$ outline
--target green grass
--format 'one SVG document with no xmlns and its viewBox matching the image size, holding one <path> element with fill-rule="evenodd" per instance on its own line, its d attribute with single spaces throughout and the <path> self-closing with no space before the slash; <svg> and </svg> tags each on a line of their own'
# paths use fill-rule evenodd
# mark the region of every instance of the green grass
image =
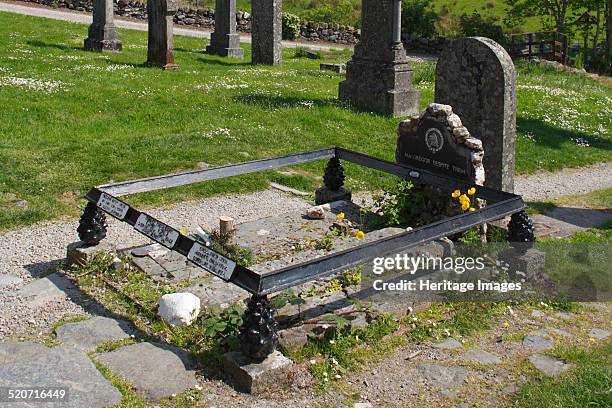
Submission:
<svg viewBox="0 0 612 408">
<path fill-rule="evenodd" d="M 97 54 L 81 50 L 87 26 L 0 12 L 0 212 L 0 231 L 62 216 L 78 216 L 83 202 L 80 198 L 93 185 L 197 168 L 200 162 L 219 165 L 339 145 L 393 161 L 396 142 L 395 130 L 399 120 L 354 111 L 336 100 L 341 75 L 317 69 L 320 61 L 294 57 L 295 50 L 285 50 L 283 67 L 252 67 L 249 60 L 235 61 L 201 54 L 205 41 L 177 36 L 175 40 L 175 56 L 182 69 L 178 72 L 167 72 L 143 66 L 146 56 L 146 33 L 124 30 L 119 31 L 125 48 L 121 54 Z M 518 122 L 519 126 L 517 169 L 519 173 L 587 164 L 610 159 L 612 118 L 609 114 L 611 87 L 598 81 L 519 64 Z M 270 180 L 280 180 L 278 172 L 269 172 L 142 195 L 128 199 L 137 206 L 160 205 L 226 193 L 249 192 L 265 188 Z M 347 164 L 348 187 L 357 190 L 376 188 L 389 177 Z M 415 64 L 415 85 L 421 92 L 421 108 L 433 101 L 434 67 L 432 63 Z M 292 180 L 299 189 L 321 183 L 313 178 L 322 174 L 324 162 L 301 167 L 306 176 Z M 589 140 L 591 147 L 578 147 L 571 137 Z M 27 209 L 13 205 L 16 200 L 27 200 Z M 29 81 L 19 86 L 17 77 Z"/>
<path fill-rule="evenodd" d="M 577 364 L 575 369 L 557 379 L 547 378 L 541 381 L 528 384 L 521 390 L 514 407 L 521 408 L 571 408 L 594 407 L 610 407 L 612 403 L 612 395 L 610 391 L 612 384 L 612 376 L 610 368 L 612 364 L 612 342 L 607 342 L 604 346 L 588 349 L 581 349 L 574 346 L 558 350 L 554 354 L 567 362 Z"/>
</svg>

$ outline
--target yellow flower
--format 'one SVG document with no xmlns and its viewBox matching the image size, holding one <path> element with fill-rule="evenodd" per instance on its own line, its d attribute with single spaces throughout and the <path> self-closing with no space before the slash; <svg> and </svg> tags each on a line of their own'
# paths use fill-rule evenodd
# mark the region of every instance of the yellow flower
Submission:
<svg viewBox="0 0 612 408">
<path fill-rule="evenodd" d="M 475 210 L 475 208 L 471 207 L 469 209 L 470 212 L 474 212 Z"/>
<path fill-rule="evenodd" d="M 506 329 L 507 328 L 511 325 L 507 322 L 504 322 L 503 325 Z"/>
<path fill-rule="evenodd" d="M 470 201 L 470 198 L 466 195 L 464 194 L 459 197 L 460 204 L 461 203 L 467 202 L 469 205 Z"/>
<path fill-rule="evenodd" d="M 458 190 L 456 190 L 452 193 L 452 197 L 454 198 L 458 198 L 461 194 L 462 193 Z"/>
<path fill-rule="evenodd" d="M 345 218 L 345 214 L 342 212 L 338 214 L 337 217 L 340 220 L 344 220 Z"/>
<path fill-rule="evenodd" d="M 467 211 L 470 207 L 470 203 L 468 202 L 462 202 L 461 205 L 461 207 L 463 211 Z"/>
<path fill-rule="evenodd" d="M 357 241 L 358 240 L 362 240 L 365 236 L 364 232 L 362 231 L 358 231 L 356 234 Z"/>
<path fill-rule="evenodd" d="M 474 186 L 472 189 L 471 187 L 468 191 L 468 195 L 474 195 L 476 193 L 476 189 Z"/>
</svg>

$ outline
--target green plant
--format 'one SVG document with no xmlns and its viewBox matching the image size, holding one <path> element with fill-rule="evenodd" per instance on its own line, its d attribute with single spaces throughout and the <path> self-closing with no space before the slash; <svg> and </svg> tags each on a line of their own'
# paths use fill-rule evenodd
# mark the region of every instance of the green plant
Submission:
<svg viewBox="0 0 612 408">
<path fill-rule="evenodd" d="M 235 230 L 226 233 L 222 233 L 218 230 L 214 229 L 210 232 L 211 241 L 210 248 L 230 258 L 240 265 L 247 267 L 253 264 L 255 260 L 254 254 L 250 248 L 243 247 L 233 242 L 233 238 L 235 233 Z"/>
<path fill-rule="evenodd" d="M 410 30 L 409 33 L 417 37 L 422 37 L 429 38 L 433 37 L 436 31 L 436 24 L 440 17 L 436 11 L 432 8 L 432 0 L 403 0 L 402 21 L 402 25 L 405 30 Z"/>
<path fill-rule="evenodd" d="M 210 316 L 203 321 L 204 331 L 204 336 L 211 338 L 234 336 L 238 334 L 238 331 L 243 322 L 242 317 L 244 312 L 243 308 L 237 305 L 234 305 L 217 314 Z"/>
<path fill-rule="evenodd" d="M 504 46 L 508 44 L 507 38 L 501 26 L 497 24 L 492 18 L 483 18 L 478 12 L 474 12 L 470 15 L 464 13 L 460 18 L 460 26 L 463 35 L 467 37 L 476 36 L 480 36 L 489 38 Z"/>
<path fill-rule="evenodd" d="M 282 38 L 286 40 L 294 40 L 298 38 L 300 34 L 300 28 L 301 24 L 300 17 L 294 14 L 288 13 L 282 13 Z"/>
<path fill-rule="evenodd" d="M 321 239 L 314 241 L 313 246 L 314 250 L 320 250 L 331 251 L 333 248 L 334 242 L 332 233 L 325 233 Z"/>
</svg>

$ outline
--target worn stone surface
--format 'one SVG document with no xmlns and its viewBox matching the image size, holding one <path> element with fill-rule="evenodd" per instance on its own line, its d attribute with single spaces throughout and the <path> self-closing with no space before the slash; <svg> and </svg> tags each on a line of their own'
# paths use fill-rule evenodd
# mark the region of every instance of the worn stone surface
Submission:
<svg viewBox="0 0 612 408">
<path fill-rule="evenodd" d="M 232 305 L 243 301 L 250 296 L 248 292 L 232 284 L 229 284 L 221 279 L 210 275 L 207 279 L 203 279 L 197 283 L 181 290 L 193 294 L 200 299 L 202 308 L 209 309 L 224 310 Z"/>
<path fill-rule="evenodd" d="M 175 64 L 173 52 L 173 17 L 176 13 L 178 8 L 176 0 L 150 0 L 147 2 L 148 24 L 148 46 L 147 63 L 151 65 L 160 67 L 169 70 L 175 70 L 179 68 L 177 64 Z"/>
<path fill-rule="evenodd" d="M 93 22 L 90 26 L 88 32 L 88 38 L 84 40 L 84 49 L 91 51 L 121 51 L 122 44 L 118 36 L 118 31 L 114 23 L 114 6 L 112 0 L 93 0 Z"/>
<path fill-rule="evenodd" d="M 461 360 L 471 362 L 482 364 L 501 364 L 502 361 L 500 357 L 486 351 L 479 349 L 470 349 L 461 356 L 460 357 Z"/>
<path fill-rule="evenodd" d="M 180 393 L 190 388 L 194 388 L 197 384 L 195 377 L 196 360 L 188 352 L 171 346 L 155 343 L 140 343 L 120 348 L 109 353 L 95 354 L 93 358 L 103 364 L 116 374 L 120 375 L 133 385 L 138 392 L 155 401 Z"/>
<path fill-rule="evenodd" d="M 413 86 L 413 70 L 407 59 L 405 50 L 402 44 L 394 42 L 393 24 L 393 7 L 396 0 L 362 0 L 361 33 L 360 41 L 356 46 L 352 60 L 347 65 L 347 79 L 339 84 L 339 99 L 347 102 L 359 109 L 384 115 L 393 116 L 418 115 L 420 96 Z"/>
<path fill-rule="evenodd" d="M 206 53 L 218 55 L 226 57 L 238 58 L 242 59 L 244 56 L 244 51 L 240 46 L 240 38 L 236 30 L 237 23 L 236 20 L 236 0 L 216 0 L 215 11 L 215 30 L 211 35 L 211 43 L 206 49 Z"/>
<path fill-rule="evenodd" d="M 483 141 L 484 153 L 484 166 L 487 179 L 485 186 L 510 192 L 514 190 L 516 121 L 516 72 L 511 58 L 501 46 L 488 38 L 478 37 L 456 39 L 445 48 L 436 67 L 436 84 L 435 99 L 437 103 L 451 105 L 471 134 Z"/>
<path fill-rule="evenodd" d="M 71 243 L 67 246 L 66 261 L 68 265 L 83 265 L 92 260 L 99 254 L 105 254 L 116 251 L 117 247 L 108 240 L 103 240 L 98 245 L 90 246 L 81 241 Z"/>
<path fill-rule="evenodd" d="M 289 377 L 287 374 L 293 364 L 291 360 L 282 355 L 278 350 L 270 354 L 263 362 L 254 362 L 239 352 L 231 352 L 223 355 L 223 365 L 226 371 L 234 380 L 238 388 L 252 394 L 259 394 L 277 389 L 289 384 Z"/>
<path fill-rule="evenodd" d="M 53 273 L 47 277 L 35 280 L 29 283 L 25 286 L 17 291 L 17 295 L 21 297 L 27 298 L 31 305 L 42 305 L 48 302 L 64 298 L 70 295 L 70 293 L 78 290 L 68 279 L 62 276 L 57 273 Z"/>
<path fill-rule="evenodd" d="M 594 328 L 589 331 L 589 336 L 600 340 L 604 340 L 611 336 L 612 335 L 612 331 L 596 328 Z"/>
<path fill-rule="evenodd" d="M 46 352 L 48 348 L 38 343 L 28 342 L 10 342 L 0 342 L 0 366 L 15 361 L 25 360 L 37 354 Z"/>
<path fill-rule="evenodd" d="M 64 345 L 72 346 L 85 351 L 93 351 L 105 342 L 125 339 L 135 332 L 135 330 L 131 323 L 123 320 L 117 320 L 101 316 L 97 316 L 87 320 L 73 323 L 65 324 L 55 329 L 55 334 L 58 341 Z"/>
<path fill-rule="evenodd" d="M 0 387 L 47 387 L 51 384 L 58 387 L 67 387 L 69 391 L 69 400 L 61 404 L 62 407 L 73 407 L 77 408 L 88 407 L 104 407 L 118 405 L 121 401 L 121 393 L 106 379 L 100 374 L 87 355 L 82 351 L 69 347 L 57 347 L 48 349 L 41 346 L 35 346 L 30 343 L 25 343 L 25 345 L 0 343 Z M 8 351 L 14 357 L 9 361 L 2 362 L 2 355 Z"/>
<path fill-rule="evenodd" d="M 553 348 L 554 344 L 553 341 L 540 336 L 534 335 L 536 336 L 525 336 L 522 342 L 523 347 L 536 351 L 540 352 L 541 351 L 545 351 Z"/>
<path fill-rule="evenodd" d="M 427 364 L 420 364 L 417 369 L 422 379 L 428 384 L 435 386 L 449 388 L 447 387 L 453 388 L 460 387 L 469 376 L 473 375 L 473 371 L 462 367 L 450 367 L 434 364 Z"/>
<path fill-rule="evenodd" d="M 252 0 L 252 62 L 255 66 L 256 64 L 271 65 L 282 65 L 282 48 L 281 44 L 282 38 L 282 0 Z"/>
<path fill-rule="evenodd" d="M 565 363 L 562 361 L 555 358 L 538 354 L 534 354 L 536 355 L 529 356 L 528 359 L 538 371 L 548 376 L 556 377 L 568 370 L 572 369 L 575 365 Z"/>
<path fill-rule="evenodd" d="M 463 346 L 460 342 L 453 338 L 448 337 L 445 341 L 444 341 L 440 343 L 432 344 L 432 347 L 438 349 L 443 349 L 447 350 L 458 349 L 463 348 Z"/>
<path fill-rule="evenodd" d="M 564 207 L 559 207 L 546 214 L 535 214 L 532 219 L 537 237 L 554 237 L 558 238 L 567 237 L 586 229 L 596 227 L 612 220 L 612 214 L 607 212 L 589 209 Z"/>
<path fill-rule="evenodd" d="M 15 285 L 20 283 L 24 280 L 23 279 L 16 276 L 10 275 L 0 275 L 0 288 L 7 286 Z"/>
</svg>

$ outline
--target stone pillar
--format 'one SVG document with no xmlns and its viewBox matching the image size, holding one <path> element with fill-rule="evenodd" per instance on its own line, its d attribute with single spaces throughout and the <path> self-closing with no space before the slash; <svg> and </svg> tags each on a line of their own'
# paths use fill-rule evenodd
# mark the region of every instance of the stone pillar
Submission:
<svg viewBox="0 0 612 408">
<path fill-rule="evenodd" d="M 490 39 L 481 37 L 459 39 L 450 43 L 440 56 L 436 71 L 436 82 L 435 99 L 437 103 L 451 105 L 455 113 L 460 116 L 464 126 L 469 130 L 470 134 L 482 141 L 484 150 L 484 165 L 486 177 L 485 186 L 509 192 L 514 192 L 516 122 L 516 72 L 512 60 L 503 47 Z"/>
<path fill-rule="evenodd" d="M 206 49 L 205 53 L 228 57 L 243 59 L 244 55 L 244 51 L 240 46 L 240 38 L 236 31 L 237 22 L 236 21 L 236 0 L 216 0 L 215 17 L 215 32 L 211 34 L 211 43 Z"/>
<path fill-rule="evenodd" d="M 419 92 L 412 87 L 413 72 L 398 34 L 401 30 L 401 0 L 362 0 L 362 20 L 360 41 L 356 46 L 353 58 L 347 65 L 347 79 L 339 84 L 339 98 L 350 103 L 359 109 L 385 115 L 394 116 L 419 115 Z"/>
<path fill-rule="evenodd" d="M 114 24 L 114 11 L 113 0 L 93 0 L 93 21 L 88 30 L 88 38 L 84 40 L 84 46 L 85 50 L 94 51 L 121 51 L 122 47 L 121 41 L 119 40 L 117 28 Z"/>
<path fill-rule="evenodd" d="M 173 18 L 177 11 L 177 4 L 176 0 L 150 0 L 147 2 L 148 24 L 148 55 L 147 64 L 161 67 L 164 69 L 175 70 L 180 67 L 174 63 L 173 46 Z"/>
<path fill-rule="evenodd" d="M 277 65 L 282 65 L 282 48 L 281 44 L 282 38 L 282 0 L 252 0 L 252 15 L 251 19 L 252 29 L 252 64 Z"/>
</svg>

